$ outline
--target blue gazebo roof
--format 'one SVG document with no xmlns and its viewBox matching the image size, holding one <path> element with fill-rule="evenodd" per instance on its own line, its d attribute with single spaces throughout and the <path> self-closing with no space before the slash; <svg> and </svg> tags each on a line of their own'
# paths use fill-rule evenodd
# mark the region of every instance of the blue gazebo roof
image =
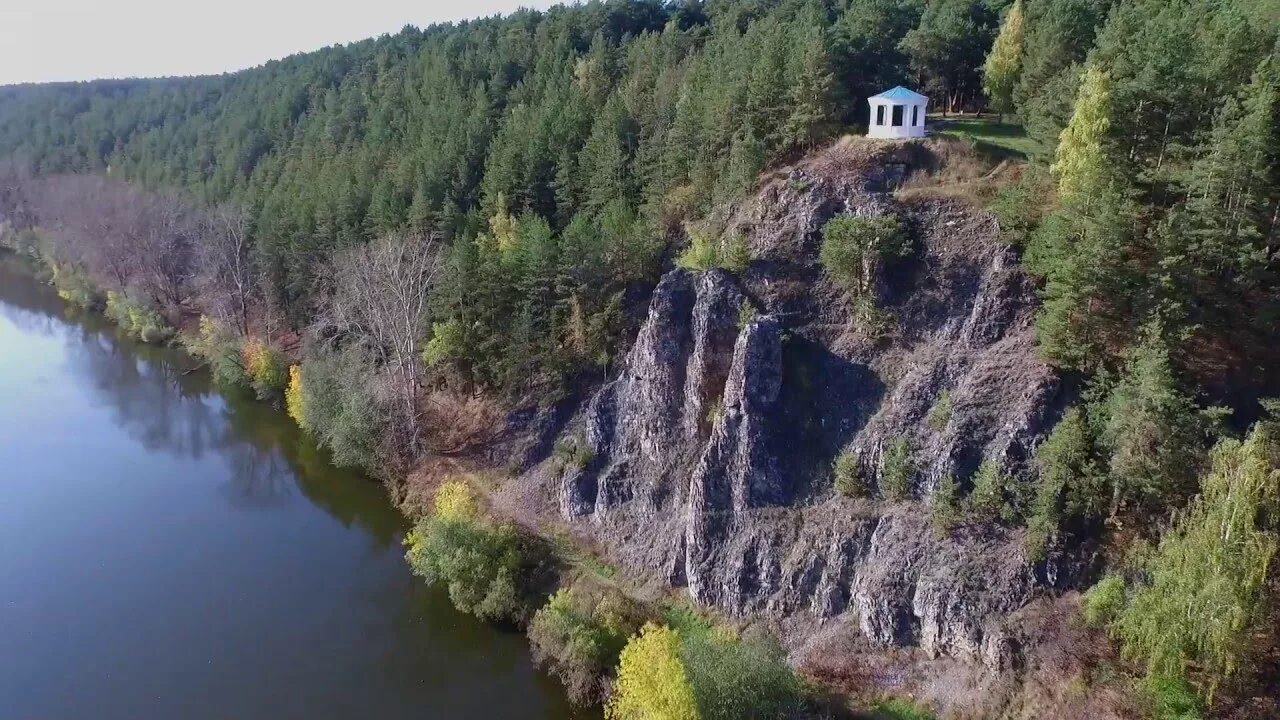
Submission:
<svg viewBox="0 0 1280 720">
<path fill-rule="evenodd" d="M 872 97 L 871 100 L 885 100 L 898 103 L 919 103 L 926 102 L 928 98 L 905 87 L 901 86 L 897 86 Z"/>
</svg>

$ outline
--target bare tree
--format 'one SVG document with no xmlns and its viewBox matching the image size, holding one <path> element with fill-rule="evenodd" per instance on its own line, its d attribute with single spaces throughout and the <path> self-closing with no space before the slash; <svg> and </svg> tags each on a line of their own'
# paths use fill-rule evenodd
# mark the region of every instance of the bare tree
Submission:
<svg viewBox="0 0 1280 720">
<path fill-rule="evenodd" d="M 197 225 L 193 209 L 175 193 L 141 198 L 144 207 L 137 239 L 141 283 L 156 302 L 176 313 L 187 299 L 188 291 L 193 274 L 193 240 Z"/>
<path fill-rule="evenodd" d="M 213 309 L 224 317 L 232 317 L 241 335 L 247 335 L 249 313 L 256 287 L 256 275 L 252 261 L 250 235 L 250 219 L 247 213 L 239 207 L 224 205 L 202 215 L 200 219 L 200 233 L 197 248 L 197 259 L 199 279 L 205 297 Z"/>
<path fill-rule="evenodd" d="M 12 160 L 0 161 L 0 233 L 5 231 L 18 232 L 28 229 L 34 225 L 34 212 L 30 198 L 30 194 L 33 183 L 33 175 L 29 166 Z"/>
<path fill-rule="evenodd" d="M 58 175 L 36 181 L 32 190 L 35 221 L 48 235 L 59 262 L 70 262 L 88 270 L 102 281 L 122 289 L 128 286 L 140 269 L 141 250 L 136 238 L 143 232 L 145 203 L 143 195 L 124 184 L 96 176 L 82 175 Z"/>
<path fill-rule="evenodd" d="M 362 344 L 369 349 L 380 370 L 389 381 L 396 406 L 393 426 L 411 452 L 418 451 L 421 436 L 418 408 L 423 376 L 419 351 L 419 341 L 426 319 L 429 298 L 442 263 L 438 240 L 433 236 L 391 235 L 335 257 L 327 274 L 328 287 L 316 329 Z"/>
</svg>

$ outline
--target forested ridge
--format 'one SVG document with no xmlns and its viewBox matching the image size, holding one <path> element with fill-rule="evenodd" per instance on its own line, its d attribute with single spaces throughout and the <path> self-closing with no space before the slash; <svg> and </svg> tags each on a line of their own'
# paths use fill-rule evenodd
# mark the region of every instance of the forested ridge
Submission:
<svg viewBox="0 0 1280 720">
<path fill-rule="evenodd" d="M 341 461 L 396 476 L 430 453 L 465 453 L 512 408 L 552 405 L 611 375 L 634 336 L 653 285 L 671 265 L 744 273 L 754 260 L 742 239 L 703 219 L 747 196 L 762 175 L 866 125 L 866 97 L 902 82 L 930 95 L 933 113 L 987 112 L 1020 124 L 1035 147 L 985 204 L 1039 289 L 1037 348 L 1076 391 L 1032 459 L 1035 478 L 1017 487 L 990 465 L 925 497 L 941 532 L 965 522 L 1023 527 L 1033 556 L 1086 545 L 1098 551 L 1101 582 L 1085 598 L 1085 617 L 1111 634 L 1142 675 L 1153 717 L 1202 712 L 1251 659 L 1250 637 L 1275 602 L 1280 402 L 1280 353 L 1273 338 L 1280 325 L 1280 4 L 1272 0 L 718 0 L 677 2 L 612 0 L 419 29 L 308 53 L 224 76 L 0 87 L 0 232 L 6 245 L 42 258 L 66 298 L 105 310 L 138 336 L 159 341 L 179 327 L 221 380 L 276 398 Z M 527 620 L 510 577 L 521 564 L 506 535 L 465 525 L 477 512 L 469 506 L 423 522 L 411 554 L 429 577 L 450 581 L 450 532 L 490 549 L 504 593 L 478 592 L 462 603 L 487 616 Z M 912 251 L 899 226 L 841 219 L 824 228 L 824 270 L 855 297 L 873 264 Z M 862 492 L 851 458 L 835 463 L 835 492 Z M 609 647 L 641 627 L 630 614 L 610 627 Z M 581 449 L 561 443 L 559 462 L 586 464 Z M 582 612 L 582 597 L 561 594 L 557 613 Z M 590 659 L 597 673 L 609 673 L 620 650 Z M 852 322 L 885 322 L 873 307 L 860 307 Z M 640 635 L 656 647 L 668 640 L 655 628 Z M 574 678 L 594 698 L 595 678 Z M 893 497 L 913 494 L 906 476 Z"/>
</svg>

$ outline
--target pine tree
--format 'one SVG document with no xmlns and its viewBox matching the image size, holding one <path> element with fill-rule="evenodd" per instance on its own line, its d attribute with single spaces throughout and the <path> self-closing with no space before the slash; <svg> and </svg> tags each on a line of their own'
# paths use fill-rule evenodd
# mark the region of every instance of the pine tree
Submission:
<svg viewBox="0 0 1280 720">
<path fill-rule="evenodd" d="M 594 213 L 599 212 L 612 201 L 618 199 L 629 202 L 633 200 L 633 190 L 631 174 L 629 170 L 629 158 L 632 132 L 632 122 L 619 96 L 614 95 L 606 104 L 579 156 L 578 167 L 581 175 L 585 209 Z"/>
<path fill-rule="evenodd" d="M 1129 352 L 1124 373 L 1101 407 L 1102 429 L 1101 440 L 1109 455 L 1109 471 L 1112 487 L 1111 514 L 1115 516 L 1123 503 L 1159 505 L 1190 493 L 1202 455 L 1206 433 L 1195 404 L 1182 390 L 1174 375 L 1167 348 L 1157 326 L 1146 328 L 1144 340 Z"/>
<path fill-rule="evenodd" d="M 803 42 L 795 44 L 800 55 L 793 63 L 791 86 L 791 114 L 787 121 L 785 135 L 787 145 L 807 148 L 811 148 L 829 131 L 834 113 L 833 95 L 835 84 L 825 33 L 821 27 L 815 27 L 806 31 Z"/>
<path fill-rule="evenodd" d="M 926 4 L 918 26 L 905 35 L 900 45 L 910 58 L 911 66 L 921 84 L 942 96 L 941 106 L 944 113 L 961 107 L 965 99 L 980 89 L 981 79 L 979 75 L 983 58 L 990 47 L 997 20 L 987 5 L 979 0 L 937 0 Z"/>
<path fill-rule="evenodd" d="M 784 146 L 786 125 L 790 112 L 791 97 L 788 73 L 788 49 L 791 43 L 784 27 L 774 21 L 754 24 L 736 50 L 741 56 L 755 58 L 751 64 L 746 89 L 746 107 L 748 123 L 767 146 L 774 149 Z M 716 129 L 717 138 L 726 143 L 732 139 L 743 120 L 732 112 L 734 83 L 726 83 L 718 89 L 724 95 Z"/>
<path fill-rule="evenodd" d="M 1028 554 L 1040 559 L 1063 531 L 1101 518 L 1106 511 L 1105 476 L 1098 470 L 1093 435 L 1084 411 L 1077 407 L 1067 411 L 1042 444 L 1036 448 L 1034 460 L 1039 476 L 1028 525 Z"/>
<path fill-rule="evenodd" d="M 1009 10 L 984 64 L 983 71 L 983 88 L 992 106 L 997 111 L 1001 122 L 1004 115 L 1013 111 L 1013 93 L 1022 70 L 1023 38 L 1023 12 L 1021 0 L 1017 0 Z"/>
<path fill-rule="evenodd" d="M 756 181 L 759 174 L 764 168 L 766 153 L 762 143 L 758 140 L 752 128 L 748 126 L 742 133 L 735 137 L 719 173 L 716 196 L 720 201 L 733 201 L 751 188 Z"/>
<path fill-rule="evenodd" d="M 1071 114 L 1081 67 L 1091 47 L 1098 26 L 1106 16 L 1111 0 L 1023 0 L 1025 37 L 1023 45 L 1022 70 L 1013 97 L 1019 118 L 1029 136 L 1038 140 L 1051 154 Z"/>
<path fill-rule="evenodd" d="M 1134 288 L 1137 284 L 1139 272 L 1130 266 L 1126 252 L 1133 238 L 1132 219 L 1135 209 L 1119 188 L 1106 184 L 1090 195 L 1073 195 L 1032 234 L 1024 262 L 1031 271 L 1045 278 L 1042 307 L 1037 316 L 1036 333 L 1041 355 L 1064 368 L 1094 369 L 1108 360 L 1115 348 L 1122 348 L 1130 341 L 1135 317 L 1143 317 L 1135 308 Z"/>
<path fill-rule="evenodd" d="M 1239 97 L 1228 98 L 1215 120 L 1207 148 L 1189 171 L 1187 209 L 1190 217 L 1192 244 L 1185 252 L 1195 272 L 1231 275 L 1242 280 L 1265 264 L 1267 250 L 1276 236 L 1277 209 L 1280 204 L 1280 180 L 1275 171 L 1280 160 L 1280 129 L 1276 123 L 1280 106 L 1280 69 L 1274 56 L 1263 62 Z"/>
</svg>

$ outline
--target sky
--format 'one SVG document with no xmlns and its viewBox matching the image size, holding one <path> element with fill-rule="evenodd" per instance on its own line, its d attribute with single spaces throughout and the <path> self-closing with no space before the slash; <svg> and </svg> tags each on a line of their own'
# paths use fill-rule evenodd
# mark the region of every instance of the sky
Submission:
<svg viewBox="0 0 1280 720">
<path fill-rule="evenodd" d="M 238 70 L 295 53 L 399 31 L 406 24 L 423 27 L 434 22 L 458 20 L 510 12 L 520 7 L 546 8 L 561 1 L 557 0 L 197 0 L 0 0 L 0 84 L 107 78 L 209 74 Z"/>
</svg>

